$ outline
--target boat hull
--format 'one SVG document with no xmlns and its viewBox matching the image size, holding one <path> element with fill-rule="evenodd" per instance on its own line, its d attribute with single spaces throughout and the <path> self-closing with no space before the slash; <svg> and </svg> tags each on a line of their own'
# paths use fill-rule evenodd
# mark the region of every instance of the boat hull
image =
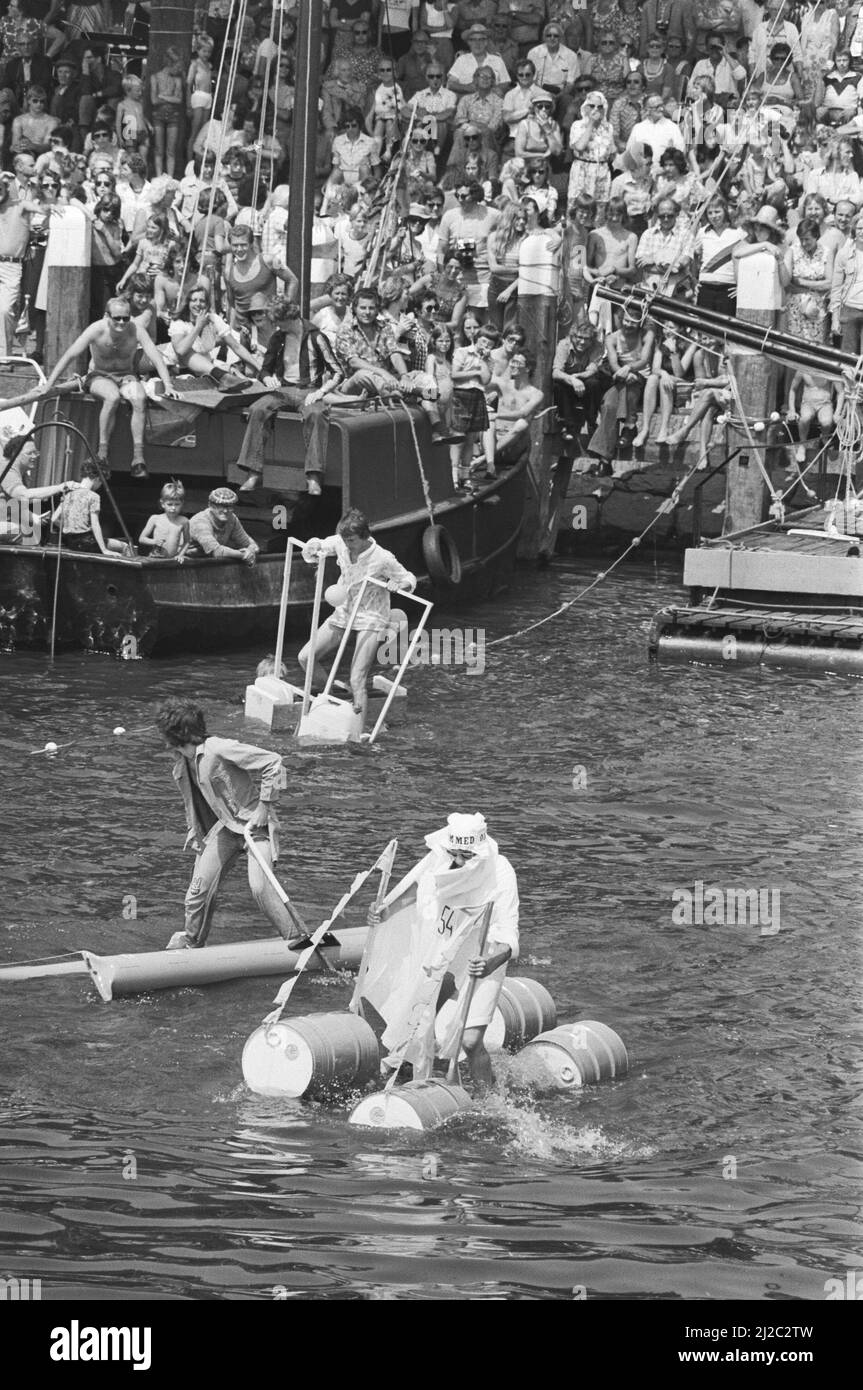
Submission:
<svg viewBox="0 0 863 1390">
<path fill-rule="evenodd" d="M 344 510 L 356 506 L 367 515 L 375 538 L 419 578 L 419 594 L 449 608 L 494 595 L 514 566 L 526 484 L 526 463 L 512 466 L 471 495 L 453 494 L 447 450 L 431 442 L 428 423 L 421 412 L 400 410 L 332 420 L 323 497 L 314 500 L 305 491 L 302 421 L 296 415 L 278 415 L 264 468 L 265 490 L 240 499 L 239 516 L 262 550 L 253 568 L 231 559 L 128 560 L 64 551 L 58 563 L 56 546 L 0 545 L 0 647 L 43 646 L 50 643 L 56 586 L 56 645 L 136 657 L 169 652 L 254 644 L 273 637 L 277 624 L 287 533 L 301 539 L 330 533 Z M 148 450 L 151 479 L 143 483 L 130 478 L 125 422 L 118 428 L 111 456 L 111 489 L 131 535 L 136 537 L 154 508 L 162 475 L 184 479 L 187 515 L 203 507 L 211 487 L 241 479 L 230 460 L 238 451 L 244 428 L 242 413 L 204 412 L 180 444 L 153 444 Z M 444 527 L 461 561 L 461 576 L 455 585 L 430 575 L 422 541 L 430 524 L 425 490 L 432 499 L 435 524 Z M 286 629 L 296 632 L 307 626 L 313 597 L 313 569 L 294 556 Z M 51 430 L 42 434 L 45 482 L 57 438 L 70 439 L 73 473 L 87 453 L 80 437 Z M 69 403 L 69 420 L 89 438 L 95 424 L 94 403 L 83 398 Z M 112 508 L 105 497 L 100 515 L 111 530 Z M 338 577 L 333 564 L 327 583 Z"/>
</svg>

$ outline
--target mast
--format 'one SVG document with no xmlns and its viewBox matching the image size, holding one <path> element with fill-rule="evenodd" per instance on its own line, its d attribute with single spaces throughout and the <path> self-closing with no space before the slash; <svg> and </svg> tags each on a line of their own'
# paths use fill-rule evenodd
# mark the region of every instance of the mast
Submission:
<svg viewBox="0 0 863 1390">
<path fill-rule="evenodd" d="M 287 263 L 298 277 L 300 302 L 304 318 L 309 314 L 312 224 L 314 209 L 321 43 L 323 30 L 324 0 L 304 0 L 300 7 L 297 40 L 297 56 L 290 170 L 290 198 L 287 240 Z"/>
</svg>

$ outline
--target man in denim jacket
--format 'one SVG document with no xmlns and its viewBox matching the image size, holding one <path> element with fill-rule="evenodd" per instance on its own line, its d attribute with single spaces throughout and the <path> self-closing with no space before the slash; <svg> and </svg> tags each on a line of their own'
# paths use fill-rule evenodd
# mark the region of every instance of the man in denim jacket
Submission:
<svg viewBox="0 0 863 1390">
<path fill-rule="evenodd" d="M 207 937 L 222 877 L 243 850 L 246 826 L 252 831 L 262 858 L 271 868 L 278 856 L 276 804 L 279 792 L 287 785 L 282 758 L 276 753 L 230 739 L 208 736 L 203 710 L 192 702 L 171 698 L 160 707 L 155 721 L 167 745 L 176 755 L 173 774 L 184 802 L 188 832 L 185 848 L 192 847 L 197 855 L 193 876 L 185 899 L 185 930 L 172 935 L 167 950 L 204 946 Z M 254 855 L 248 853 L 248 875 L 252 895 L 264 914 L 290 945 L 303 938 L 300 920 L 287 908 Z"/>
</svg>

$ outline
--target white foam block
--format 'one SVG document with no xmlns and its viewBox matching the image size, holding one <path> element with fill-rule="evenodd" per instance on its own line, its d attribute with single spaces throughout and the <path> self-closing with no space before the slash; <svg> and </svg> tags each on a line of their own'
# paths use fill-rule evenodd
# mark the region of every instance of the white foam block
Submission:
<svg viewBox="0 0 863 1390">
<path fill-rule="evenodd" d="M 297 701 L 302 699 L 302 692 L 295 687 L 274 677 L 259 677 L 254 684 L 246 687 L 244 712 L 246 718 L 258 720 L 271 729 L 278 730 L 293 727 L 296 713 L 294 707 Z"/>
<path fill-rule="evenodd" d="M 372 680 L 372 688 L 377 692 L 385 696 L 389 694 L 395 683 L 381 674 L 376 674 Z M 394 699 L 403 698 L 407 696 L 407 691 L 404 686 L 400 684 L 397 688 Z"/>
<path fill-rule="evenodd" d="M 335 743 L 342 743 L 359 740 L 362 726 L 361 716 L 354 711 L 350 703 L 321 695 L 314 699 L 308 714 L 300 721 L 298 737 L 320 742 Z"/>
</svg>

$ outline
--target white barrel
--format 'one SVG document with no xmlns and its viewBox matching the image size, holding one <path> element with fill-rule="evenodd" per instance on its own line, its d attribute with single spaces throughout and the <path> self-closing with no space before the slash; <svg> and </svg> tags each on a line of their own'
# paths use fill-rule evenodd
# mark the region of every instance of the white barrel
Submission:
<svg viewBox="0 0 863 1390">
<path fill-rule="evenodd" d="M 428 1130 L 436 1128 L 456 1114 L 474 1108 L 475 1102 L 462 1087 L 433 1078 L 428 1080 L 410 1082 L 394 1087 L 390 1092 L 378 1092 L 364 1098 L 356 1105 L 349 1118 L 349 1124 L 382 1129 L 401 1129 Z"/>
<path fill-rule="evenodd" d="M 625 1075 L 628 1070 L 628 1058 L 622 1039 L 611 1029 L 598 1021 L 580 1020 L 539 1035 L 526 1045 L 513 1062 L 512 1076 L 514 1080 L 537 1090 L 551 1091 L 572 1089 Z"/>
<path fill-rule="evenodd" d="M 362 1087 L 380 1075 L 380 1047 L 374 1031 L 361 1017 L 346 1013 L 322 1013 L 287 1019 L 271 1024 L 263 1024 L 248 1038 L 243 1051 L 242 1066 L 245 1082 L 256 1094 L 296 1098 L 342 1088 Z"/>
<path fill-rule="evenodd" d="M 515 976 L 506 978 L 500 994 L 498 1004 L 485 1033 L 484 1044 L 490 1053 L 517 1049 L 539 1034 L 555 1027 L 557 1020 L 556 1006 L 549 992 L 537 980 Z M 459 1006 L 454 998 L 447 1001 L 436 1014 L 435 1034 L 438 1047 L 442 1045 L 450 1030 Z M 463 1051 L 459 1060 L 466 1060 Z"/>
</svg>

